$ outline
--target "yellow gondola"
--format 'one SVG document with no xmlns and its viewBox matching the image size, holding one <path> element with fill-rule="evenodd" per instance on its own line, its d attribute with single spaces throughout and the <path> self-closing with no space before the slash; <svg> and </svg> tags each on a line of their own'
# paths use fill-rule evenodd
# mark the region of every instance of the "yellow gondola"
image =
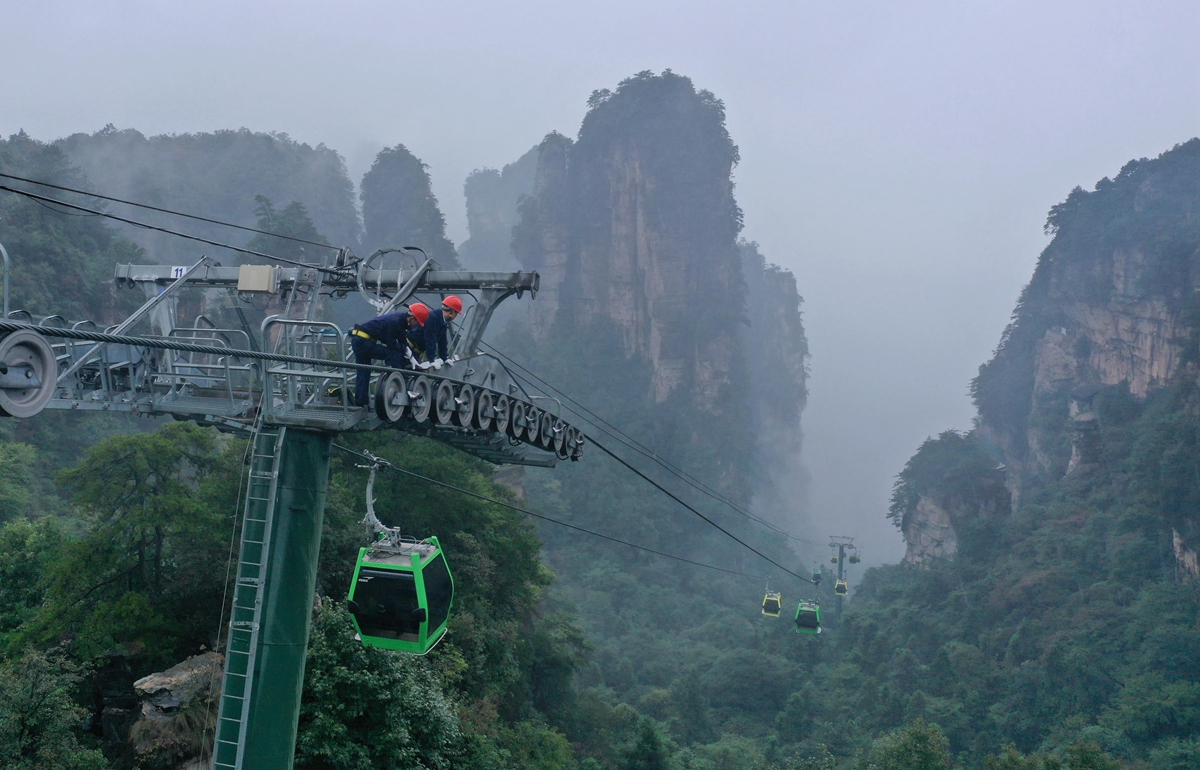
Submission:
<svg viewBox="0 0 1200 770">
<path fill-rule="evenodd" d="M 781 613 L 781 594 L 778 592 L 773 592 L 768 590 L 765 595 L 762 607 L 762 614 L 771 617 L 779 617 Z"/>
<path fill-rule="evenodd" d="M 847 581 L 839 579 L 835 583 L 834 591 L 837 596 L 846 596 L 848 593 L 848 585 Z"/>
</svg>

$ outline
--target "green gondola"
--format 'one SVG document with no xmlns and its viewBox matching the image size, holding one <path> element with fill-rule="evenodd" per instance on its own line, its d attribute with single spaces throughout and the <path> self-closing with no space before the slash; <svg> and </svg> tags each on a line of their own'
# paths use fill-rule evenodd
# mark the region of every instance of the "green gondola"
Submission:
<svg viewBox="0 0 1200 770">
<path fill-rule="evenodd" d="M 819 602 L 815 601 L 809 602 L 801 601 L 798 606 L 795 618 L 796 630 L 798 633 L 811 634 L 818 634 L 822 631 L 820 621 L 821 620 Z"/>
<path fill-rule="evenodd" d="M 363 645 L 418 654 L 424 654 L 434 647 L 446 632 L 454 591 L 453 580 L 437 537 L 431 537 L 426 540 L 391 540 L 360 549 L 347 605 Z"/>
<path fill-rule="evenodd" d="M 763 601 L 762 610 L 763 615 L 771 617 L 779 617 L 781 613 L 781 594 L 778 592 L 774 592 L 767 590 Z"/>
</svg>

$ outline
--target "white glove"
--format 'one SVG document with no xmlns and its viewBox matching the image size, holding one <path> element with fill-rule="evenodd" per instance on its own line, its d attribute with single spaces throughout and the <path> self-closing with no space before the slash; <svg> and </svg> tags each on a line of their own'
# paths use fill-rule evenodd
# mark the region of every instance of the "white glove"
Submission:
<svg viewBox="0 0 1200 770">
<path fill-rule="evenodd" d="M 416 365 L 422 370 L 427 370 L 433 365 L 429 362 L 421 362 Z"/>
<path fill-rule="evenodd" d="M 414 356 L 412 350 L 406 347 L 405 352 L 407 359 L 412 365 L 417 366 L 418 362 Z"/>
<path fill-rule="evenodd" d="M 443 359 L 439 358 L 435 358 L 431 365 L 435 371 L 439 371 L 443 364 Z"/>
<path fill-rule="evenodd" d="M 452 366 L 455 361 L 457 361 L 457 358 L 448 358 L 444 360 L 444 365 L 448 368 Z"/>
</svg>

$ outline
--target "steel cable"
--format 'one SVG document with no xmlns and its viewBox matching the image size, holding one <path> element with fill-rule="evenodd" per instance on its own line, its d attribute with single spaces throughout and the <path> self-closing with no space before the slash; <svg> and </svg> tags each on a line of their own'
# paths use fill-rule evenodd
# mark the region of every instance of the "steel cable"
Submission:
<svg viewBox="0 0 1200 770">
<path fill-rule="evenodd" d="M 485 347 L 512 366 L 525 374 L 528 380 L 532 380 L 576 407 L 576 411 L 580 412 L 603 432 L 656 463 L 688 485 L 705 495 L 723 504 L 743 516 L 762 525 L 775 532 L 793 540 L 822 548 L 825 544 L 797 536 L 742 508 L 675 465 L 664 459 L 593 412 L 585 406 L 552 385 L 492 345 L 480 342 L 481 346 Z"/>
<path fill-rule="evenodd" d="M 275 233 L 251 227 L 235 224 L 214 219 L 105 195 L 0 172 L 1 177 L 89 197 L 131 206 L 235 229 L 271 236 L 285 240 L 338 251 L 338 247 L 327 244 Z"/>
<path fill-rule="evenodd" d="M 587 436 L 591 444 L 643 479 L 691 512 L 725 535 L 761 558 L 790 575 L 803 581 L 815 584 L 810 578 L 798 574 L 792 571 L 738 537 L 668 490 L 660 484 L 596 441 L 594 437 Z"/>
<path fill-rule="evenodd" d="M 308 268 L 332 274 L 341 274 L 345 271 L 334 268 L 329 268 L 260 252 L 219 242 L 122 217 L 117 215 L 69 203 L 4 185 L 0 185 L 0 191 L 5 191 L 39 201 L 57 205 L 122 222 L 139 228 L 151 230 L 241 253 L 296 266 Z"/>
<path fill-rule="evenodd" d="M 377 462 L 381 465 L 395 471 L 462 494 L 467 496 L 510 509 L 537 519 L 642 551 L 699 567 L 744 577 L 763 579 L 767 576 L 733 570 L 692 560 L 664 552 L 614 537 L 534 512 L 522 507 L 486 496 L 400 467 L 373 454 L 362 453 L 334 442 L 335 448 L 370 462 Z"/>
</svg>

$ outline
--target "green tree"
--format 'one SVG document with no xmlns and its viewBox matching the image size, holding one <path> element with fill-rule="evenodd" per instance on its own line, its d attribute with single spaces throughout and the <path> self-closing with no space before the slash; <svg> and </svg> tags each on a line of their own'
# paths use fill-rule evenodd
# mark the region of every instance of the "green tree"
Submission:
<svg viewBox="0 0 1200 770">
<path fill-rule="evenodd" d="M 0 654 L 8 647 L 13 632 L 35 616 L 43 601 L 48 567 L 62 545 L 62 533 L 53 519 L 45 518 L 33 521 L 21 519 L 9 522 L 0 527 Z"/>
<path fill-rule="evenodd" d="M 666 770 L 669 766 L 669 753 L 665 742 L 658 730 L 651 720 L 643 718 L 636 741 L 626 752 L 621 766 L 622 770 Z"/>
<path fill-rule="evenodd" d="M 81 537 L 64 543 L 48 573 L 45 606 L 23 633 L 43 642 L 70 641 L 72 651 L 86 659 L 120 644 L 143 650 L 152 664 L 177 662 L 179 654 L 214 644 L 229 550 L 231 524 L 237 512 L 238 482 L 244 443 L 216 439 L 216 432 L 187 423 L 172 423 L 155 432 L 109 438 L 89 451 L 78 465 L 59 476 L 85 526 Z"/>
<path fill-rule="evenodd" d="M 255 195 L 257 228 L 282 236 L 301 239 L 317 243 L 329 244 L 318 231 L 303 204 L 293 200 L 281 210 L 276 209 L 271 200 L 264 195 Z M 253 236 L 246 245 L 248 249 L 272 255 L 301 261 L 316 262 L 323 256 L 328 256 L 333 251 L 261 233 Z"/>
<path fill-rule="evenodd" d="M 939 727 L 918 719 L 901 729 L 877 739 L 860 765 L 865 770 L 949 770 L 951 763 L 948 740 Z"/>
<path fill-rule="evenodd" d="M 36 457 L 36 449 L 28 444 L 16 442 L 0 442 L 0 523 L 13 518 L 26 515 L 30 512 L 31 488 L 33 481 L 32 467 Z"/>
<path fill-rule="evenodd" d="M 834 770 L 837 765 L 837 761 L 824 744 L 818 744 L 814 749 L 788 758 L 786 765 L 787 770 Z"/>
<path fill-rule="evenodd" d="M 307 654 L 304 687 L 295 759 L 296 770 L 371 770 L 378 768 L 401 770 L 451 767 L 466 750 L 452 700 L 446 698 L 427 660 L 364 646 L 354 639 L 351 617 L 341 605 L 325 598 L 316 611 Z"/>
<path fill-rule="evenodd" d="M 105 770 L 107 764 L 101 752 L 81 745 L 77 734 L 87 713 L 73 702 L 72 693 L 82 680 L 81 670 L 60 654 L 29 651 L 19 658 L 0 664 L 0 766 L 10 770 L 41 770 L 51 768 L 66 770 Z"/>
<path fill-rule="evenodd" d="M 1095 743 L 1085 742 L 1067 747 L 1067 770 L 1121 770 L 1121 763 L 1106 753 Z"/>
<path fill-rule="evenodd" d="M 517 766 L 525 770 L 573 770 L 576 766 L 571 745 L 562 734 L 546 726 L 526 721 L 517 724 L 508 734 L 505 741 Z"/>
</svg>

